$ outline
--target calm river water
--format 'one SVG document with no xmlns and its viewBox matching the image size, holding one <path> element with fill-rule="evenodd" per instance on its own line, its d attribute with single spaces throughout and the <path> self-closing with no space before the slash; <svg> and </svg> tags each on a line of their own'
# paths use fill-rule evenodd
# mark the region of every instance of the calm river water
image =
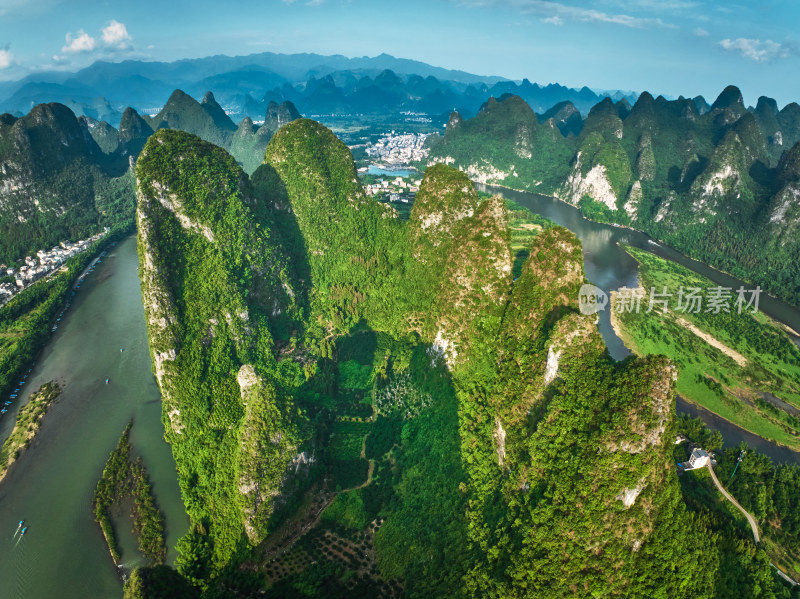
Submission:
<svg viewBox="0 0 800 599">
<path fill-rule="evenodd" d="M 130 418 L 135 421 L 130 435 L 135 454 L 142 456 L 159 503 L 166 518 L 168 560 L 173 561 L 175 542 L 189 528 L 181 499 L 171 450 L 163 440 L 159 392 L 152 373 L 137 268 L 136 238 L 131 237 L 116 245 L 82 284 L 49 344 L 42 353 L 27 382 L 22 399 L 45 382 L 55 380 L 63 386 L 63 393 L 50 409 L 32 446 L 26 451 L 0 484 L 0 596 L 4 599 L 76 599 L 120 597 L 122 586 L 98 525 L 94 522 L 91 504 L 92 493 L 108 457 Z M 127 518 L 116 526 L 122 550 L 122 562 L 128 566 L 141 562 Z M 10 411 L 0 425 L 0 441 L 8 437 L 15 413 Z M 20 519 L 29 529 L 19 542 L 12 537 Z"/>
<path fill-rule="evenodd" d="M 623 286 L 634 287 L 638 284 L 637 262 L 618 245 L 623 244 L 643 249 L 681 264 L 723 286 L 735 289 L 742 285 L 749 290 L 752 286 L 691 259 L 672 249 L 658 244 L 642 232 L 598 223 L 583 218 L 578 209 L 551 197 L 492 186 L 477 185 L 478 190 L 499 194 L 524 206 L 533 212 L 540 214 L 573 231 L 582 243 L 586 278 L 607 293 Z M 708 426 L 722 433 L 726 446 L 738 445 L 742 441 L 778 462 L 791 462 L 800 464 L 800 453 L 773 444 L 703 409 L 678 398 L 677 407 L 679 412 L 701 417 Z M 763 293 L 760 295 L 759 310 L 800 332 L 800 310 Z M 631 353 L 613 331 L 610 322 L 609 310 L 601 311 L 598 327 L 611 355 L 619 361 Z"/>
</svg>

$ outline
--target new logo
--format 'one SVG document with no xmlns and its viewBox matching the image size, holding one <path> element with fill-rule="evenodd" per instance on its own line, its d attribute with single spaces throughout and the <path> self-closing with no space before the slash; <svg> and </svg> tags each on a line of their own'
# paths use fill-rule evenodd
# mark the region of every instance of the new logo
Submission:
<svg viewBox="0 0 800 599">
<path fill-rule="evenodd" d="M 591 284 L 583 284 L 579 291 L 579 308 L 581 313 L 585 315 L 591 315 L 605 309 L 608 303 L 608 296 L 603 290 Z"/>
</svg>

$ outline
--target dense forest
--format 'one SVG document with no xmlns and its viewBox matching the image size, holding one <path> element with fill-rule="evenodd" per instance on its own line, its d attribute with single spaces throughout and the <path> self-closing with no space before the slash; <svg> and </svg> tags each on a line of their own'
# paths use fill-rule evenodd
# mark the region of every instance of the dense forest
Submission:
<svg viewBox="0 0 800 599">
<path fill-rule="evenodd" d="M 624 100 L 615 103 L 607 97 L 593 107 L 584 121 L 571 105 L 562 105 L 538 118 L 521 98 L 510 95 L 488 101 L 474 118 L 465 120 L 453 112 L 444 135 L 430 138 L 431 152 L 427 163 L 448 162 L 469 174 L 473 179 L 557 197 L 580 208 L 587 218 L 635 227 L 687 254 L 750 282 L 794 304 L 800 305 L 800 269 L 797 229 L 799 220 L 797 197 L 800 180 L 800 107 L 794 102 L 779 110 L 773 99 L 761 97 L 756 108 L 747 110 L 737 87 L 727 87 L 710 107 L 701 99 L 668 100 L 643 92 L 632 107 Z"/>
<path fill-rule="evenodd" d="M 128 597 L 190 596 L 229 597 L 266 593 L 267 597 L 510 597 L 613 596 L 636 597 L 790 597 L 792 591 L 773 572 L 766 557 L 715 503 L 686 501 L 692 473 L 679 478 L 674 467 L 678 427 L 673 406 L 677 367 L 664 357 L 631 358 L 616 364 L 605 350 L 593 319 L 578 312 L 578 290 L 585 281 L 581 245 L 571 232 L 542 221 L 527 227 L 524 250 L 512 224 L 520 217 L 499 198 L 479 197 L 467 175 L 445 164 L 429 167 L 408 220 L 364 196 L 349 150 L 323 125 L 301 118 L 280 128 L 268 144 L 264 162 L 249 177 L 226 151 L 183 131 L 160 130 L 150 137 L 136 165 L 140 275 L 154 369 L 163 397 L 163 419 L 192 529 L 180 542 L 176 571 L 160 567 L 136 570 L 125 590 Z M 791 500 L 772 500 L 767 517 L 792 508 Z M 786 479 L 782 493 L 792 494 L 794 479 Z"/>
<path fill-rule="evenodd" d="M 130 107 L 121 116 L 119 130 L 105 122 L 84 116 L 77 118 L 67 106 L 55 103 L 36 105 L 27 116 L 18 118 L 8 114 L 0 115 L 0 227 L 0 263 L 12 265 L 39 250 L 46 250 L 62 241 L 82 239 L 102 231 L 103 227 L 113 228 L 130 223 L 135 218 L 135 182 L 133 164 L 148 138 L 157 129 L 170 128 L 188 131 L 229 150 L 246 172 L 252 173 L 261 162 L 269 139 L 279 127 L 299 117 L 296 108 L 289 102 L 267 103 L 264 123 L 257 127 L 248 117 L 237 127 L 215 100 L 213 94 L 207 93 L 201 104 L 180 90 L 175 90 L 159 113 L 151 117 L 142 117 Z"/>
<path fill-rule="evenodd" d="M 18 119 L 7 114 L 0 116 L 0 203 L 4 207 L 0 214 L 0 262 L 10 264 L 38 250 L 46 250 L 62 241 L 83 239 L 102 231 L 105 226 L 112 228 L 129 225 L 134 217 L 134 197 L 135 183 L 128 157 L 121 155 L 105 155 L 91 136 L 84 120 L 80 122 L 68 108 L 60 104 L 43 104 L 37 106 L 26 116 Z"/>
<path fill-rule="evenodd" d="M 164 536 L 164 518 L 155 503 L 148 477 L 141 458 L 133 459 L 129 437 L 132 421 L 123 432 L 115 448 L 110 455 L 94 493 L 93 504 L 95 519 L 100 526 L 105 538 L 115 565 L 119 562 L 120 556 L 116 541 L 112 511 L 119 508 L 121 503 L 128 498 L 132 498 L 132 509 L 130 515 L 133 533 L 137 537 L 140 553 L 153 565 L 161 565 L 166 559 L 166 550 Z"/>
</svg>

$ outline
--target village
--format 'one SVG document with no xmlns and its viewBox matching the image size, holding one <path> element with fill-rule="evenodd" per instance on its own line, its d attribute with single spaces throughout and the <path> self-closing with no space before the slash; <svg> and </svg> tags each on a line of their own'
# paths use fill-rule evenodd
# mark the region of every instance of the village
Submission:
<svg viewBox="0 0 800 599">
<path fill-rule="evenodd" d="M 397 135 L 393 132 L 381 138 L 373 144 L 367 147 L 366 152 L 367 156 L 388 165 L 405 165 L 426 159 L 430 150 L 424 145 L 429 134 L 401 134 Z"/>
<path fill-rule="evenodd" d="M 23 260 L 24 264 L 17 269 L 0 263 L 0 288 L 0 305 L 5 304 L 18 293 L 46 275 L 59 269 L 67 259 L 87 249 L 109 231 L 107 226 L 104 231 L 86 239 L 75 242 L 63 241 L 48 251 L 42 250 L 37 251 L 35 256 L 28 256 Z"/>
</svg>

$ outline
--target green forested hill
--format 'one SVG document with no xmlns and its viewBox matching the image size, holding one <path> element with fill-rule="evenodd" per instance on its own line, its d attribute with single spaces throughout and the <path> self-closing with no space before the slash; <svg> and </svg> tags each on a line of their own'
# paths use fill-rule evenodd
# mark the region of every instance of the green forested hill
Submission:
<svg viewBox="0 0 800 599">
<path fill-rule="evenodd" d="M 128 173 L 128 160 L 114 160 L 104 155 L 90 134 L 88 121 L 80 122 L 66 106 L 54 103 L 36 106 L 27 116 L 18 119 L 7 114 L 0 116 L 0 262 L 12 262 L 38 250 L 48 249 L 61 241 L 83 239 L 100 231 L 104 227 L 131 221 L 133 216 L 133 177 Z"/>
<path fill-rule="evenodd" d="M 580 243 L 568 230 L 550 226 L 534 236 L 519 277 L 514 281 L 507 207 L 498 198 L 479 198 L 466 175 L 444 164 L 428 169 L 408 221 L 364 196 L 348 148 L 321 124 L 303 118 L 282 127 L 270 141 L 263 164 L 249 178 L 225 151 L 186 133 L 164 130 L 150 137 L 136 166 L 142 287 L 154 368 L 164 399 L 163 418 L 193 530 L 179 543 L 178 573 L 206 597 L 253 596 L 264 590 L 267 597 L 727 597 L 718 554 L 734 537 L 685 509 L 673 463 L 675 366 L 663 357 L 610 360 L 591 317 L 577 312 L 578 289 L 584 281 Z M 741 557 L 741 597 L 787 596 L 757 549 L 743 540 L 741 549 L 727 552 Z M 154 597 L 159 584 L 190 592 L 168 572 L 143 570 L 132 577 L 127 596 Z"/>
<path fill-rule="evenodd" d="M 729 85 L 710 107 L 685 98 L 671 101 L 642 92 L 634 106 L 605 99 L 593 107 L 578 133 L 564 127 L 569 110 L 531 129 L 531 111 L 521 99 L 513 96 L 490 102 L 470 121 L 452 117 L 444 137 L 433 142 L 429 163 L 451 163 L 477 180 L 556 196 L 581 208 L 586 217 L 636 227 L 697 259 L 749 281 L 793 303 L 800 304 L 800 240 L 791 232 L 797 229 L 797 177 L 785 168 L 800 141 L 800 116 L 794 103 L 779 111 L 775 102 L 763 97 L 753 112 L 746 110 L 739 89 Z M 527 130 L 540 133 L 526 137 Z"/>
</svg>

